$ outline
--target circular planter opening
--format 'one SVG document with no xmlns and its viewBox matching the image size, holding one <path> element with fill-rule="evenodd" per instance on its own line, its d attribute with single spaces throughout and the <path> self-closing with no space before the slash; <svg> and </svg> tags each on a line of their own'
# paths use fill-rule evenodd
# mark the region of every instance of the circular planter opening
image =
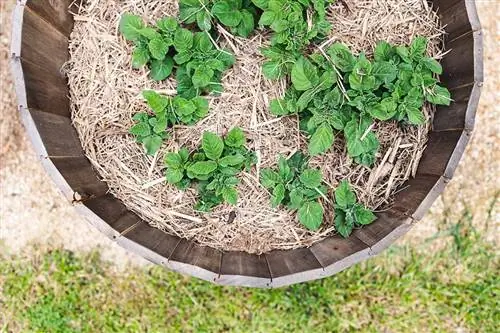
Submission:
<svg viewBox="0 0 500 333">
<path fill-rule="evenodd" d="M 347 239 L 331 236 L 309 247 L 290 250 L 274 250 L 261 255 L 230 251 L 224 252 L 167 234 L 143 221 L 109 193 L 106 183 L 102 182 L 85 156 L 76 132 L 72 124 L 67 79 L 60 71 L 69 58 L 68 48 L 69 36 L 73 28 L 72 1 L 21 1 L 14 10 L 12 52 L 12 64 L 21 115 L 25 126 L 44 167 L 65 196 L 94 226 L 124 247 L 139 254 L 153 262 L 174 270 L 220 284 L 262 287 L 276 287 L 329 276 L 380 252 L 409 230 L 414 222 L 420 220 L 451 178 L 468 141 L 472 130 L 483 78 L 481 32 L 474 4 L 469 1 L 433 1 L 432 5 L 436 8 L 447 33 L 444 43 L 448 52 L 441 62 L 445 73 L 440 78 L 452 94 L 453 103 L 448 107 L 438 107 L 433 120 L 433 128 L 415 177 L 402 186 L 391 208 L 377 215 L 378 219 L 374 223 L 356 231 Z"/>
</svg>

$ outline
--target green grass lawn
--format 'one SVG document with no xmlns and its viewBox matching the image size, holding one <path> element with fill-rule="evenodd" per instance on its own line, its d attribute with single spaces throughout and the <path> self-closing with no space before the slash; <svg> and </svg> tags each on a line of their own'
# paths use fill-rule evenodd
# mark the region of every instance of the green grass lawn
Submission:
<svg viewBox="0 0 500 333">
<path fill-rule="evenodd" d="M 438 235 L 441 246 L 435 247 L 433 239 L 415 248 L 394 246 L 382 255 L 327 279 L 274 290 L 265 290 L 215 286 L 206 282 L 167 271 L 159 267 L 145 269 L 131 268 L 124 272 L 118 272 L 108 263 L 101 261 L 97 253 L 78 255 L 61 250 L 35 252 L 29 257 L 3 258 L 0 264 L 0 332 L 264 332 L 341 332 L 346 331 L 379 332 L 494 332 L 500 320 L 498 261 L 494 246 L 482 240 L 480 235 L 467 223 L 468 217 L 464 214 L 464 219 Z"/>
</svg>

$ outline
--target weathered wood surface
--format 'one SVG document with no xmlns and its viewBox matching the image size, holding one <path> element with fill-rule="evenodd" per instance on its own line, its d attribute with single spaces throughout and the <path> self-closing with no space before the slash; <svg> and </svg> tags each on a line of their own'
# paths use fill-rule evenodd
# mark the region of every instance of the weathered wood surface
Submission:
<svg viewBox="0 0 500 333">
<path fill-rule="evenodd" d="M 75 9 L 72 0 L 32 0 L 27 2 L 19 0 L 13 14 L 13 24 L 11 54 L 12 69 L 22 120 L 44 167 L 65 196 L 90 223 L 119 244 L 153 262 L 174 270 L 220 284 L 259 287 L 277 287 L 329 276 L 381 252 L 410 229 L 413 224 L 423 216 L 451 178 L 468 141 L 473 127 L 483 79 L 482 54 L 482 35 L 473 0 L 434 0 L 448 34 L 445 39 L 445 47 L 451 50 L 443 60 L 444 73 L 441 80 L 451 91 L 454 101 L 450 107 L 439 107 L 435 116 L 431 135 L 415 179 L 408 181 L 397 195 L 393 206 L 387 211 L 377 214 L 378 220 L 372 224 L 356 231 L 348 239 L 332 236 L 307 248 L 288 251 L 274 251 L 261 255 L 238 252 L 223 252 L 172 236 L 152 227 L 110 194 L 107 185 L 101 181 L 84 155 L 77 134 L 71 125 L 67 82 L 61 68 L 68 59 L 68 39 L 74 23 L 70 11 Z"/>
</svg>

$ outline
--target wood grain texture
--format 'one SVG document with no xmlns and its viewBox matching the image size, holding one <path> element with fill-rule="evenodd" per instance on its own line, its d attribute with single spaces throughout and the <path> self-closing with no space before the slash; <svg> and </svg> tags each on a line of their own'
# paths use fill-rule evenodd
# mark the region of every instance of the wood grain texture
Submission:
<svg viewBox="0 0 500 333">
<path fill-rule="evenodd" d="M 28 108 L 37 109 L 46 112 L 61 115 L 69 118 L 70 114 L 69 89 L 67 85 L 66 78 L 59 72 L 49 71 L 46 67 L 41 67 L 31 62 L 21 58 L 21 63 L 24 75 L 25 88 Z"/>
<path fill-rule="evenodd" d="M 478 106 L 482 83 L 476 83 L 450 90 L 451 96 L 453 101 L 450 106 L 438 106 L 434 115 L 432 127 L 432 131 L 438 131 L 461 130 L 461 129 L 472 130 L 474 127 L 475 114 Z"/>
<path fill-rule="evenodd" d="M 369 255 L 376 255 L 391 245 L 396 240 L 410 230 L 412 225 L 412 219 L 409 217 L 394 209 L 391 209 L 383 212 L 377 213 L 377 220 L 370 224 L 354 231 L 353 234 L 355 236 L 368 246 L 370 247 Z"/>
<path fill-rule="evenodd" d="M 51 158 L 51 160 L 61 175 L 67 182 L 73 191 L 77 193 L 79 200 L 86 200 L 104 195 L 108 192 L 108 187 L 105 182 L 101 181 L 91 164 L 86 157 L 81 156 L 79 157 L 59 157 Z"/>
<path fill-rule="evenodd" d="M 427 147 L 424 152 L 417 170 L 417 175 L 423 174 L 443 176 L 449 179 L 453 177 L 455 170 L 468 142 L 470 138 L 470 133 L 467 131 L 458 130 L 454 131 L 450 131 L 430 132 Z"/>
<path fill-rule="evenodd" d="M 415 178 L 411 179 L 404 184 L 402 190 L 396 194 L 392 208 L 399 211 L 415 220 L 421 220 L 433 203 L 442 192 L 448 180 L 442 176 L 428 175 L 419 175 Z"/>
<path fill-rule="evenodd" d="M 68 58 L 68 38 L 73 22 L 68 10 L 71 0 L 30 0 L 26 6 L 19 2 L 14 11 L 11 54 L 14 77 L 23 122 L 42 163 L 57 185 L 80 213 L 102 232 L 122 246 L 156 263 L 179 272 L 220 284 L 259 287 L 279 287 L 332 275 L 380 252 L 409 230 L 415 220 L 421 219 L 452 176 L 467 143 L 474 121 L 483 79 L 482 54 L 482 36 L 473 1 L 455 0 L 442 0 L 434 1 L 447 28 L 446 47 L 451 50 L 442 61 L 444 70 L 443 83 L 451 90 L 454 101 L 450 107 L 439 107 L 434 120 L 433 129 L 416 178 L 408 181 L 397 195 L 393 207 L 388 211 L 378 214 L 379 219 L 372 224 L 356 231 L 348 239 L 332 236 L 308 248 L 286 251 L 274 251 L 260 256 L 238 252 L 222 252 L 167 234 L 151 226 L 129 210 L 111 194 L 107 194 L 107 186 L 99 180 L 83 153 L 78 137 L 71 123 L 66 79 L 60 69 Z M 75 191 L 83 195 L 83 201 L 74 201 Z"/>
<path fill-rule="evenodd" d="M 182 239 L 177 246 L 171 256 L 169 260 L 197 266 L 206 270 L 214 273 L 218 276 L 220 272 L 222 252 L 218 250 L 209 247 L 201 246 L 190 240 Z"/>
<path fill-rule="evenodd" d="M 70 119 L 66 117 L 41 111 L 34 109 L 30 109 L 29 111 L 40 137 L 47 152 L 47 157 L 80 157 L 84 155 L 78 135 L 71 123 Z"/>
<path fill-rule="evenodd" d="M 73 27 L 74 22 L 71 13 L 76 11 L 76 1 L 70 0 L 28 0 L 25 7 L 27 7 L 46 21 L 65 36 L 69 37 Z"/>
</svg>

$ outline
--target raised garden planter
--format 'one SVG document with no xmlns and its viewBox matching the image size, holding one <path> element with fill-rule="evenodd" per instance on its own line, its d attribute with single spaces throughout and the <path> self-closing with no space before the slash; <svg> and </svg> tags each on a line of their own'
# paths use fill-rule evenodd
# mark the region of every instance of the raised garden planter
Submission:
<svg viewBox="0 0 500 333">
<path fill-rule="evenodd" d="M 35 1 L 18 1 L 13 16 L 12 65 L 18 98 L 19 110 L 25 126 L 44 167 L 65 196 L 88 221 L 120 245 L 170 269 L 201 278 L 218 284 L 263 287 L 277 287 L 329 276 L 380 252 L 408 231 L 415 222 L 421 219 L 452 177 L 471 134 L 483 79 L 481 30 L 473 1 L 433 1 L 434 7 L 439 9 L 441 20 L 446 30 L 445 47 L 449 51 L 442 61 L 444 73 L 440 78 L 452 94 L 453 103 L 448 107 L 438 107 L 433 122 L 433 128 L 415 178 L 407 182 L 396 196 L 395 201 L 389 210 L 377 214 L 378 219 L 374 223 L 356 231 L 347 239 L 332 236 L 309 247 L 292 250 L 276 250 L 260 255 L 249 254 L 245 252 L 224 252 L 199 245 L 192 241 L 169 235 L 142 220 L 108 192 L 107 184 L 101 181 L 84 154 L 77 134 L 71 123 L 69 92 L 66 78 L 60 71 L 69 57 L 68 48 L 69 36 L 73 27 L 73 18 L 68 9 L 72 2 L 68 0 L 53 1 L 39 0 Z"/>
</svg>

